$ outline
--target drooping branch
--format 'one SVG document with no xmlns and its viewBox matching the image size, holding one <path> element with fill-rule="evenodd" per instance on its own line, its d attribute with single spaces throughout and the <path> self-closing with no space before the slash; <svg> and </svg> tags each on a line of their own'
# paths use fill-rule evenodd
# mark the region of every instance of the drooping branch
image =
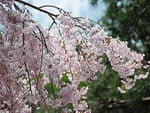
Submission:
<svg viewBox="0 0 150 113">
<path fill-rule="evenodd" d="M 37 10 L 46 14 L 52 18 L 59 16 L 57 15 L 59 14 L 55 14 L 43 9 L 41 9 L 41 8 L 36 6 L 24 1 L 20 0 L 13 0 L 17 2 L 25 5 Z M 56 8 L 56 7 L 55 6 L 55 8 Z M 58 7 L 58 9 L 59 9 L 59 8 Z"/>
</svg>

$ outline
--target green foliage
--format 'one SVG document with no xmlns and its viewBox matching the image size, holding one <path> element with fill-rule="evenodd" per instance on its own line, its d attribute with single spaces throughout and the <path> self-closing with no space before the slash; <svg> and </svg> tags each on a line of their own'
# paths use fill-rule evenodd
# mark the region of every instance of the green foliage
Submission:
<svg viewBox="0 0 150 113">
<path fill-rule="evenodd" d="M 40 109 L 35 112 L 37 113 L 45 113 L 46 112 L 44 108 L 40 108 Z"/>
<path fill-rule="evenodd" d="M 128 41 L 129 45 L 131 48 L 140 52 L 144 52 L 147 56 L 147 60 L 148 59 L 150 58 L 149 52 L 150 53 L 149 47 L 150 45 L 150 23 L 149 19 L 150 15 L 150 2 L 147 0 L 131 0 L 124 2 L 124 0 L 117 0 L 110 2 L 106 0 L 108 7 L 106 14 L 102 19 L 103 23 L 107 26 L 111 36 L 116 37 L 120 37 L 120 39 Z"/>
<path fill-rule="evenodd" d="M 70 83 L 70 81 L 67 75 L 67 73 L 64 73 L 62 79 L 61 77 L 60 83 Z"/>
<path fill-rule="evenodd" d="M 93 5 L 96 5 L 98 1 L 99 0 L 92 0 L 89 2 Z"/>
<path fill-rule="evenodd" d="M 60 109 L 56 109 L 51 107 L 46 106 L 48 107 L 44 106 L 41 106 L 40 109 L 36 110 L 35 113 L 60 113 Z"/>
<path fill-rule="evenodd" d="M 104 74 L 100 74 L 97 80 L 91 84 L 90 83 L 88 94 L 88 100 L 93 113 L 99 113 L 101 111 L 100 106 L 101 105 L 108 101 L 110 101 L 112 99 L 121 98 L 122 96 L 118 90 L 117 89 L 118 86 L 121 85 L 119 77 L 118 78 L 117 73 L 110 68 L 108 68 L 105 72 Z"/>
<path fill-rule="evenodd" d="M 70 103 L 66 105 L 65 108 L 73 110 L 73 105 Z"/>
<path fill-rule="evenodd" d="M 79 90 L 84 87 L 88 87 L 89 86 L 89 82 L 87 81 L 83 81 L 79 83 L 81 84 L 78 85 L 78 88 Z"/>
<path fill-rule="evenodd" d="M 108 68 L 105 72 L 104 74 L 100 74 L 97 80 L 91 84 L 89 85 L 88 98 L 88 102 L 92 110 L 92 113 L 124 113 L 128 112 L 137 113 L 149 113 L 150 109 L 149 102 L 150 104 L 150 101 L 144 102 L 142 99 L 142 98 L 150 96 L 150 82 L 149 78 L 145 80 L 139 80 L 136 84 L 136 86 L 129 90 L 124 94 L 121 94 L 117 89 L 117 87 L 121 85 L 120 80 L 120 79 L 115 71 L 114 71 L 110 68 Z M 112 107 L 111 110 L 108 106 L 108 104 L 112 103 L 112 105 L 114 100 L 123 100 L 128 102 L 126 103 L 128 104 L 117 107 Z"/>
<path fill-rule="evenodd" d="M 132 88 L 132 89 L 127 92 L 124 98 L 127 99 L 133 100 L 129 103 L 132 104 L 134 106 L 138 104 L 136 103 L 141 104 L 138 102 L 141 102 L 143 97 L 149 97 L 150 95 L 150 77 L 147 79 L 137 81 L 136 86 Z"/>
<path fill-rule="evenodd" d="M 48 98 L 51 98 L 53 95 L 55 97 L 59 92 L 59 90 L 57 86 L 55 84 L 51 83 L 47 83 L 44 87 L 44 88 L 48 93 Z"/>
<path fill-rule="evenodd" d="M 100 22 L 107 28 L 110 36 L 114 37 L 118 37 L 122 40 L 124 40 L 128 41 L 129 45 L 129 47 L 139 52 L 143 53 L 147 54 L 146 55 L 145 59 L 150 60 L 150 48 L 149 50 L 150 44 L 150 23 L 149 19 L 150 15 L 150 4 L 149 0 L 103 0 L 103 1 L 106 5 L 107 9 L 105 15 L 98 21 Z M 90 0 L 93 1 L 97 2 L 97 0 Z"/>
</svg>

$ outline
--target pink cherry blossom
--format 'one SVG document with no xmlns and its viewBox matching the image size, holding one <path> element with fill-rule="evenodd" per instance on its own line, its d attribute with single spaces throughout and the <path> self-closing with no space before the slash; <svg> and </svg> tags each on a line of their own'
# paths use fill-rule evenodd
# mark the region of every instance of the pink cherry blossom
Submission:
<svg viewBox="0 0 150 113">
<path fill-rule="evenodd" d="M 46 109 L 50 107 L 54 109 L 62 108 L 62 113 L 67 113 L 74 112 L 78 113 L 82 112 L 87 113 L 91 113 L 91 112 L 86 101 L 86 94 L 88 89 L 87 85 L 79 88 L 80 83 L 86 81 L 91 82 L 97 79 L 96 72 L 104 73 L 107 66 L 102 63 L 104 54 L 107 55 L 112 67 L 112 69 L 116 71 L 125 87 L 123 88 L 118 86 L 118 90 L 122 93 L 125 93 L 127 89 L 133 88 L 137 80 L 147 78 L 149 73 L 148 70 L 145 74 L 141 73 L 135 75 L 135 72 L 139 69 L 143 68 L 148 69 L 150 64 L 144 65 L 142 62 L 144 55 L 138 53 L 130 50 L 127 46 L 127 42 L 123 42 L 119 40 L 108 37 L 102 27 L 92 26 L 90 21 L 88 19 L 73 17 L 68 13 L 63 10 L 56 7 L 56 9 L 60 11 L 60 14 L 54 14 L 35 6 L 30 5 L 23 1 L 15 0 L 18 4 L 28 5 L 49 15 L 53 22 L 50 30 L 43 28 L 36 22 L 32 19 L 31 15 L 25 7 L 21 8 L 22 11 L 12 8 L 14 1 L 8 0 L 0 0 L 0 24 L 4 26 L 5 30 L 0 33 L 0 103 L 0 112 L 21 113 L 32 113 L 29 103 L 33 104 L 38 109 L 40 105 Z M 65 106 L 70 103 L 73 107 L 73 109 L 69 109 Z M 64 73 L 66 78 L 63 82 Z M 55 94 L 55 90 L 57 90 L 57 94 Z"/>
</svg>

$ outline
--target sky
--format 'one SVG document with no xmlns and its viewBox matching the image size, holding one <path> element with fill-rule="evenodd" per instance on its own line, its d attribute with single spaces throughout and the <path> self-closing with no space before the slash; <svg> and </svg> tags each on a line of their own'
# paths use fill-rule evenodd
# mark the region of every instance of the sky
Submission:
<svg viewBox="0 0 150 113">
<path fill-rule="evenodd" d="M 100 18 L 104 13 L 106 8 L 103 2 L 100 1 L 102 0 L 99 0 L 98 5 L 95 7 L 91 6 L 89 2 L 89 0 L 25 0 L 28 2 L 37 6 L 48 5 L 54 5 L 58 7 L 62 8 L 66 11 L 71 12 L 73 16 L 87 17 L 93 20 L 96 20 Z M 48 20 L 49 18 L 44 14 L 42 14 L 35 10 L 31 9 L 29 10 L 32 12 L 33 16 L 34 19 L 38 21 L 44 26 L 47 27 L 45 26 L 49 25 L 50 21 Z M 51 11 L 53 10 L 51 9 L 46 9 Z"/>
</svg>

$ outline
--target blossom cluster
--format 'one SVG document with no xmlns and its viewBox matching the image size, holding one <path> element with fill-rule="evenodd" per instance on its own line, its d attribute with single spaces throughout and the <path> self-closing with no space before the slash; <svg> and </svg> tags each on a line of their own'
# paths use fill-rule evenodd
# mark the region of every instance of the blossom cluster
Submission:
<svg viewBox="0 0 150 113">
<path fill-rule="evenodd" d="M 133 87 L 137 79 L 147 78 L 148 73 L 144 74 L 135 75 L 135 71 L 143 67 L 142 62 L 144 55 L 132 51 L 127 47 L 127 43 L 107 36 L 104 30 L 101 26 L 93 25 L 88 19 L 72 17 L 69 13 L 64 12 L 58 15 L 54 19 L 54 15 L 50 16 L 53 20 L 55 24 L 50 30 L 42 28 L 39 24 L 32 20 L 31 15 L 27 9 L 18 10 L 13 7 L 13 2 L 8 0 L 2 0 L 0 3 L 0 24 L 5 26 L 5 30 L 0 33 L 0 106 L 0 112 L 21 113 L 30 113 L 43 107 L 46 111 L 50 108 L 56 112 L 57 111 L 64 113 L 76 112 L 77 113 L 90 113 L 91 111 L 86 102 L 86 95 L 88 88 L 87 82 L 93 82 L 97 77 L 97 73 L 104 73 L 107 66 L 102 63 L 104 54 L 106 54 L 110 62 L 112 67 L 119 75 L 123 84 L 125 85 L 125 89 L 129 89 Z M 124 89 L 118 88 L 121 92 Z"/>
</svg>

